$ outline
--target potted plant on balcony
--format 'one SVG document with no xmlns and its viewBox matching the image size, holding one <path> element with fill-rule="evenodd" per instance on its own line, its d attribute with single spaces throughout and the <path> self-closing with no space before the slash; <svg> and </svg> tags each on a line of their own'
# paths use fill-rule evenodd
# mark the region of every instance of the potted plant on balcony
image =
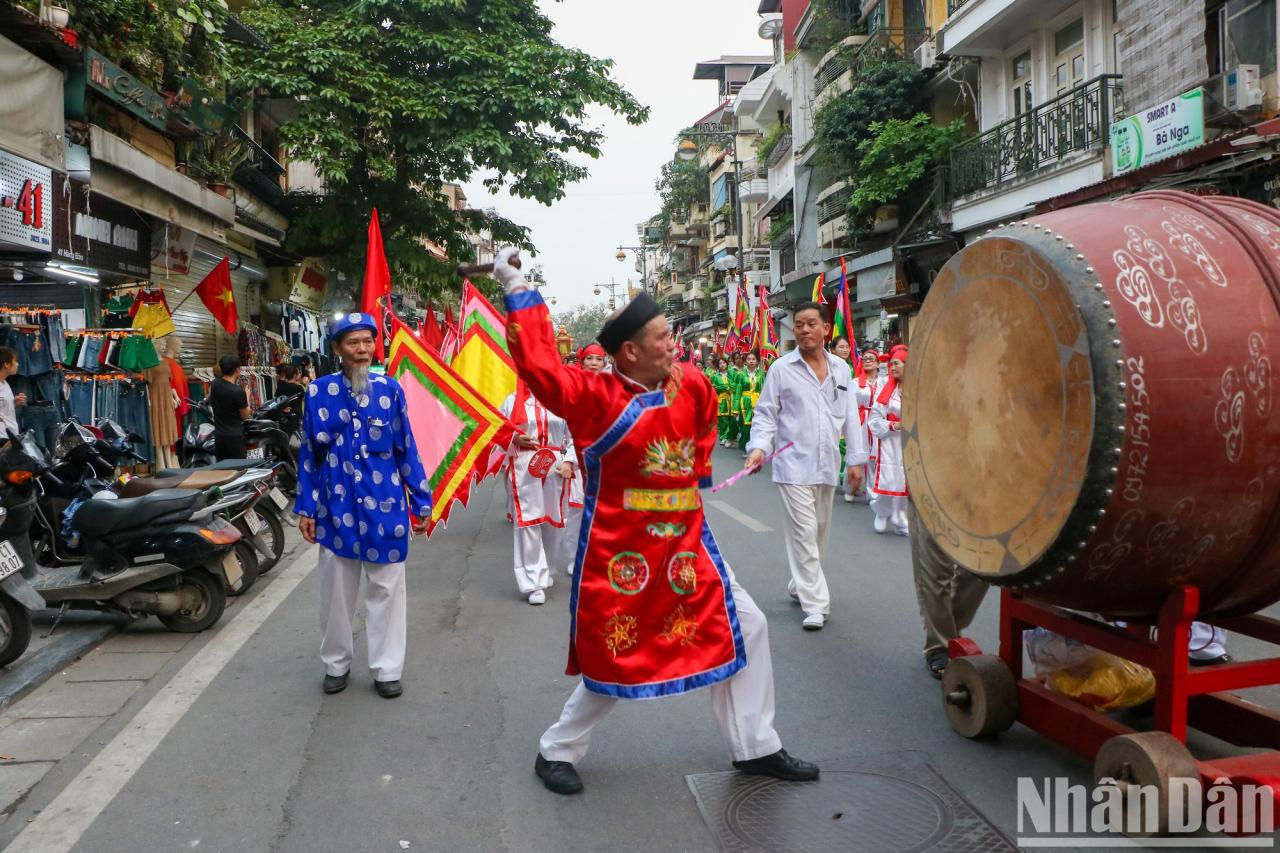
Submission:
<svg viewBox="0 0 1280 853">
<path fill-rule="evenodd" d="M 247 148 L 244 142 L 229 134 L 225 133 L 210 138 L 192 147 L 187 164 L 188 175 L 203 182 L 216 193 L 225 196 L 229 195 L 229 184 L 236 170 L 248 159 Z"/>
<path fill-rule="evenodd" d="M 65 29 L 70 19 L 71 9 L 60 0 L 43 0 L 40 13 L 42 21 L 59 30 Z"/>
</svg>

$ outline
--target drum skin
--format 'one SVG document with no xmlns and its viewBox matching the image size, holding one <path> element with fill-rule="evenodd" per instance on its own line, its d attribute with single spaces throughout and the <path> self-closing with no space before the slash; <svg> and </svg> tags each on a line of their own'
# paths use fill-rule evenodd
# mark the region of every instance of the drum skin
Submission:
<svg viewBox="0 0 1280 853">
<path fill-rule="evenodd" d="M 1161 191 L 1067 209 L 995 229 L 956 254 L 937 277 L 913 330 L 905 380 L 902 429 L 908 482 L 921 521 L 947 554 L 975 574 L 1044 602 L 1114 618 L 1151 620 L 1174 588 L 1191 584 L 1201 590 L 1201 616 L 1248 614 L 1280 600 L 1280 418 L 1276 417 L 1270 357 L 1280 351 L 1280 213 L 1240 199 Z"/>
</svg>

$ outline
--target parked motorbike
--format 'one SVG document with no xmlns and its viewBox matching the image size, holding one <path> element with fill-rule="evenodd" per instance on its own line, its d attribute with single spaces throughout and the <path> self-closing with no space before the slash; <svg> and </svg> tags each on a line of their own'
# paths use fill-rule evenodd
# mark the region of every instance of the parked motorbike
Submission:
<svg viewBox="0 0 1280 853">
<path fill-rule="evenodd" d="M 87 500 L 140 497 L 162 489 L 190 489 L 205 491 L 223 507 L 219 514 L 237 527 L 243 538 L 233 549 L 243 581 L 227 588 L 227 595 L 238 595 L 248 590 L 262 571 L 273 567 L 283 554 L 284 535 L 275 502 L 259 513 L 254 510 L 270 491 L 276 501 L 288 503 L 272 485 L 273 469 L 256 467 L 251 461 L 216 469 L 175 470 L 156 477 L 135 477 L 119 472 L 122 464 L 145 461 L 132 449 L 132 442 L 141 439 L 105 419 L 92 428 L 71 420 L 59 432 L 58 457 L 53 466 L 56 484 L 42 490 L 32 530 L 37 556 L 46 565 L 76 565 L 84 560 L 84 543 L 66 517 Z"/>
<path fill-rule="evenodd" d="M 240 531 L 216 514 L 225 508 L 225 501 L 210 502 L 208 493 L 192 490 L 164 489 L 136 499 L 84 499 L 69 521 L 81 538 L 84 558 L 79 565 L 42 566 L 34 562 L 22 570 L 49 606 L 119 612 L 133 619 L 152 613 L 170 630 L 186 633 L 201 632 L 217 622 L 225 609 L 224 583 L 238 588 L 244 580 L 234 549 L 241 539 Z M 8 506 L 6 536 L 11 529 L 16 551 L 31 553 L 30 530 L 39 513 L 37 497 L 42 489 L 65 488 L 29 432 L 9 442 L 0 454 L 0 479 L 11 485 L 15 505 L 24 508 L 23 514 Z"/>
<path fill-rule="evenodd" d="M 285 410 L 300 404 L 302 395 L 275 398 L 259 407 L 244 424 L 248 460 L 279 465 L 279 487 L 290 495 L 296 493 L 297 481 L 296 454 L 293 445 L 295 440 L 285 425 L 291 414 Z M 212 423 L 196 424 L 193 419 L 185 428 L 179 452 L 179 459 L 184 468 L 206 467 L 215 464 L 214 441 Z M 213 414 L 209 402 L 188 400 L 193 412 L 199 412 L 211 421 Z"/>
<path fill-rule="evenodd" d="M 30 497 L 23 498 L 15 487 L 34 477 L 34 470 L 24 469 L 19 461 L 11 465 L 6 463 L 10 446 L 16 444 L 16 436 L 9 436 L 5 448 L 0 448 L 0 468 L 6 472 L 0 483 L 0 666 L 5 666 L 19 658 L 28 648 L 32 631 L 31 611 L 45 608 L 45 601 L 34 589 L 22 574 L 23 567 L 33 563 L 29 545 L 23 537 L 15 537 L 15 527 L 19 522 L 10 522 L 10 507 L 32 502 Z"/>
</svg>

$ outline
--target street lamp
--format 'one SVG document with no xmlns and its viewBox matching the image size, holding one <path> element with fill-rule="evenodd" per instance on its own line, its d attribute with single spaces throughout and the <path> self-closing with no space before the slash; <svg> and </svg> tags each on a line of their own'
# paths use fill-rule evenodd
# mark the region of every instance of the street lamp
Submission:
<svg viewBox="0 0 1280 853">
<path fill-rule="evenodd" d="M 642 277 L 642 282 L 646 291 L 650 290 L 647 274 L 647 251 L 651 246 L 646 235 L 640 246 L 631 246 L 619 245 L 617 253 L 615 257 L 620 262 L 625 262 L 626 258 L 626 251 L 632 251 L 637 253 L 640 260 L 640 270 Z M 654 287 L 655 293 L 651 295 L 656 295 L 656 287 Z"/>
<path fill-rule="evenodd" d="M 608 283 L 599 283 L 593 286 L 593 294 L 597 296 L 601 295 L 603 289 L 607 289 L 610 294 L 609 304 L 611 310 L 617 308 L 617 289 L 622 286 L 625 297 L 626 290 L 625 285 L 620 285 L 612 280 Z"/>
</svg>

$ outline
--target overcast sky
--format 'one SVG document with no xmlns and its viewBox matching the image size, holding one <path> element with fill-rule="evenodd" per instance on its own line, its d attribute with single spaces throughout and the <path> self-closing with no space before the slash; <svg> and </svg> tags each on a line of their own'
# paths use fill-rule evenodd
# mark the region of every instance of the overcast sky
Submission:
<svg viewBox="0 0 1280 853">
<path fill-rule="evenodd" d="M 529 228 L 549 286 L 543 292 L 559 299 L 554 311 L 600 299 L 591 294 L 594 283 L 638 279 L 631 252 L 624 264 L 615 259 L 618 244 L 636 245 L 636 225 L 658 211 L 658 198 L 652 187 L 662 163 L 672 158 L 674 134 L 718 106 L 716 83 L 692 80 L 695 63 L 727 54 L 769 55 L 772 45 L 758 37 L 758 0 L 648 0 L 639 4 L 614 0 L 539 0 L 539 4 L 556 25 L 553 35 L 560 42 L 615 61 L 614 77 L 651 111 L 650 121 L 638 128 L 607 112 L 595 116 L 608 135 L 600 160 L 587 160 L 592 176 L 568 188 L 566 197 L 551 208 L 501 193 L 492 197 L 477 180 L 465 187 L 470 207 L 496 207 L 507 217 Z"/>
</svg>

